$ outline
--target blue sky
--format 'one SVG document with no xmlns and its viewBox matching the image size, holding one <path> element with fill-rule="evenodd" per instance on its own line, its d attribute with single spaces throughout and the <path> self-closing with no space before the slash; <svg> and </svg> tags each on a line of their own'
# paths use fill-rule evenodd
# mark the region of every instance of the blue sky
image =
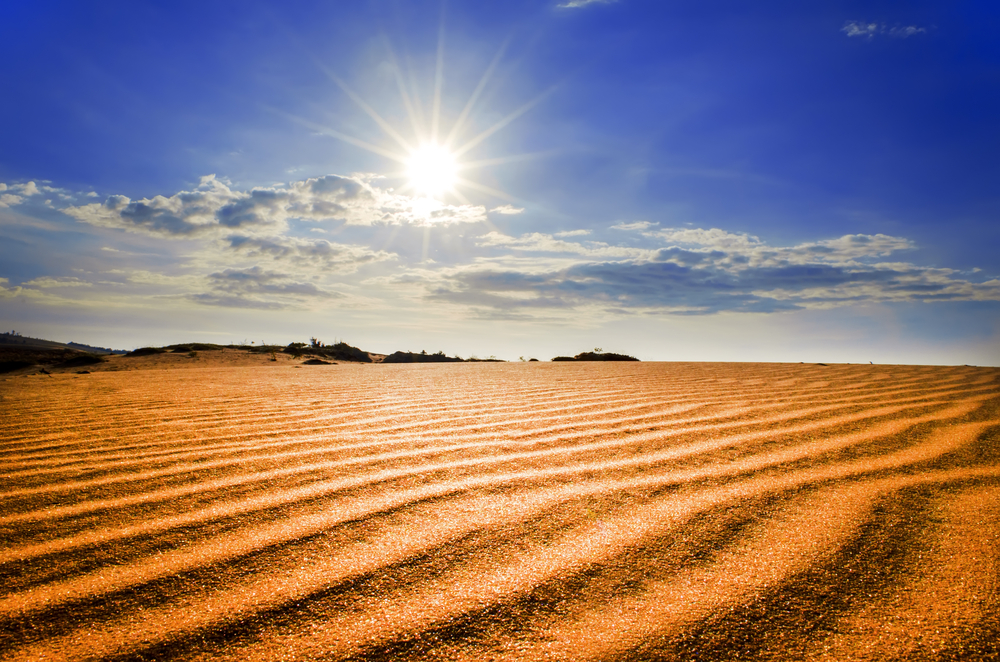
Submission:
<svg viewBox="0 0 1000 662">
<path fill-rule="evenodd" d="M 4 96 L 0 115 L 0 325 L 30 335 L 121 347 L 195 340 L 289 342 L 315 336 L 385 352 L 401 349 L 539 359 L 601 347 L 651 360 L 734 360 L 1000 364 L 1000 22 L 1000 9 L 976 2 L 452 2 L 276 3 L 7 2 L 0 32 Z M 432 197 L 414 186 L 412 152 L 429 141 L 447 145 L 459 177 Z"/>
</svg>

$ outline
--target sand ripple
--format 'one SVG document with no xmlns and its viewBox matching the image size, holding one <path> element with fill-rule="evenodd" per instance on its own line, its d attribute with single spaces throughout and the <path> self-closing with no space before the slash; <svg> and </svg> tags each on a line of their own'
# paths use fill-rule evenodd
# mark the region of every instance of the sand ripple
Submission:
<svg viewBox="0 0 1000 662">
<path fill-rule="evenodd" d="M 1000 649 L 1000 369 L 736 364 L 481 364 L 471 365 L 208 368 L 9 379 L 1 383 L 0 450 L 0 659 L 531 659 L 992 659 Z"/>
</svg>

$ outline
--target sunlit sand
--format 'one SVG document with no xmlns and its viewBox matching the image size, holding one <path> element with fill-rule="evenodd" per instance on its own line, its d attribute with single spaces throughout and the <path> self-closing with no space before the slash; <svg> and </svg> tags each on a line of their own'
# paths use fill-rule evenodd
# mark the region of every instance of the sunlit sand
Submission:
<svg viewBox="0 0 1000 662">
<path fill-rule="evenodd" d="M 0 379 L 1 660 L 162 659 L 435 659 L 462 660 L 831 659 L 987 659 L 1000 652 L 1000 368 L 790 364 L 568 363 L 299 366 L 299 360 L 233 351 L 112 359 L 83 375 L 74 370 Z"/>
</svg>

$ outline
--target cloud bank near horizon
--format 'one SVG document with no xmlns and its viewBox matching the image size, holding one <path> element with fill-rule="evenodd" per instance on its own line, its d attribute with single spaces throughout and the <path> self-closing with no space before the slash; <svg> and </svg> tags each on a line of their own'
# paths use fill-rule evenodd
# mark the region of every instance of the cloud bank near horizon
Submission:
<svg viewBox="0 0 1000 662">
<path fill-rule="evenodd" d="M 650 223 L 615 227 L 638 233 L 647 240 L 643 249 L 592 242 L 571 242 L 534 232 L 517 238 L 485 234 L 481 246 L 509 248 L 512 253 L 449 269 L 427 284 L 427 299 L 473 307 L 485 316 L 523 316 L 525 310 L 597 308 L 616 315 L 643 312 L 696 315 L 730 312 L 775 313 L 789 310 L 890 302 L 1000 301 L 1000 279 L 976 281 L 956 270 L 924 267 L 889 256 L 915 247 L 910 240 L 884 235 L 849 235 L 786 247 L 770 245 L 753 236 L 716 229 L 682 228 L 653 229 Z M 519 262 L 510 256 L 527 253 L 572 254 L 576 259 L 554 264 L 543 261 Z"/>
<path fill-rule="evenodd" d="M 615 222 L 596 234 L 590 230 L 507 234 L 488 222 L 485 207 L 438 205 L 420 210 L 421 200 L 393 194 L 358 176 L 327 175 L 276 186 L 241 190 L 210 174 L 191 190 L 135 201 L 118 194 L 96 203 L 91 193 L 73 194 L 33 182 L 5 186 L 7 207 L 23 207 L 46 192 L 59 192 L 64 203 L 59 209 L 48 199 L 43 207 L 91 227 L 112 243 L 129 235 L 178 241 L 153 243 L 166 258 L 159 272 L 115 246 L 103 246 L 105 252 L 120 255 L 115 269 L 74 270 L 0 284 L 0 298 L 22 297 L 56 305 L 113 299 L 124 305 L 139 291 L 163 300 L 205 306 L 267 310 L 359 305 L 377 309 L 400 297 L 414 305 L 445 305 L 468 318 L 551 319 L 582 311 L 607 318 L 637 314 L 708 315 L 725 312 L 766 313 L 889 302 L 1000 301 L 1000 281 L 977 272 L 923 266 L 900 257 L 916 248 L 910 239 L 882 234 L 851 234 L 785 246 L 773 245 L 753 235 L 714 228 L 664 227 L 651 221 Z M 465 236 L 463 247 L 429 259 L 416 259 L 406 244 L 435 235 L 447 243 Z M 306 231 L 350 230 L 352 242 L 335 242 Z M 375 246 L 379 229 L 394 228 L 401 245 Z M 521 217 L 525 209 L 506 206 L 490 210 L 509 217 Z"/>
</svg>

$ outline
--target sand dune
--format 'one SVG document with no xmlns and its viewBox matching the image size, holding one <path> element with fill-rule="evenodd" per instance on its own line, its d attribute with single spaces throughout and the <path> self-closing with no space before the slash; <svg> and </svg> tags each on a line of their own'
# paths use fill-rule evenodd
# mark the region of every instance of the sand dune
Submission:
<svg viewBox="0 0 1000 662">
<path fill-rule="evenodd" d="M 1000 370 L 974 368 L 736 364 L 576 363 L 310 366 L 213 364 L 210 357 L 196 364 L 164 363 L 164 368 L 9 378 L 0 382 L 0 579 L 0 659 L 426 659 L 635 660 L 658 659 L 995 659 L 1000 649 Z"/>
</svg>

